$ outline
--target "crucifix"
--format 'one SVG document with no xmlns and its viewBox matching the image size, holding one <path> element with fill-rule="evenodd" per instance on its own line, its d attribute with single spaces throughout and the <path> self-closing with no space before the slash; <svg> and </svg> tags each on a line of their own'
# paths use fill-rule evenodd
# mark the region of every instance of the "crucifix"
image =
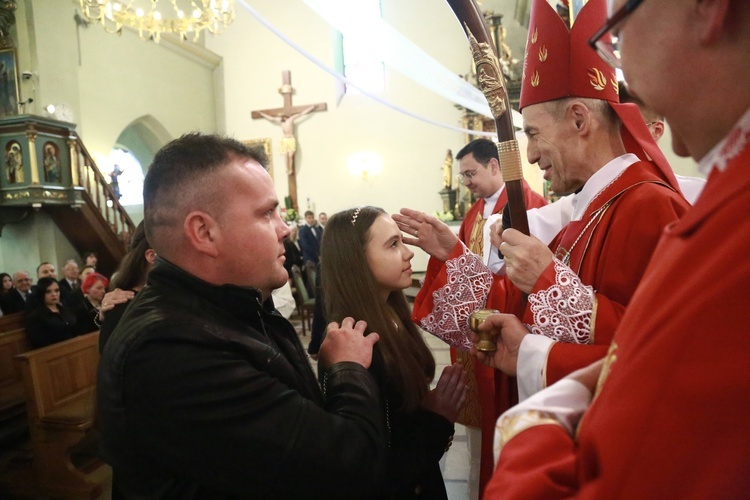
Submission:
<svg viewBox="0 0 750 500">
<path fill-rule="evenodd" d="M 282 85 L 278 91 L 283 97 L 285 105 L 281 108 L 251 111 L 251 118 L 256 119 L 262 118 L 280 124 L 283 135 L 280 141 L 280 151 L 285 155 L 288 180 L 289 197 L 291 198 L 293 208 L 298 212 L 295 160 L 297 145 L 294 126 L 297 119 L 314 112 L 327 111 L 327 103 L 320 103 L 311 105 L 297 106 L 292 106 L 292 95 L 294 90 L 291 84 L 290 70 L 283 70 L 282 75 Z"/>
</svg>

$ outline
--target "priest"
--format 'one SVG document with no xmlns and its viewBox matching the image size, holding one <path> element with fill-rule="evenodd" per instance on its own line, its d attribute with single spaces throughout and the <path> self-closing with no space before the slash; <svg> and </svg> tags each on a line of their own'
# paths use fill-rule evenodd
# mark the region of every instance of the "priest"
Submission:
<svg viewBox="0 0 750 500">
<path fill-rule="evenodd" d="M 564 376 L 604 356 L 617 326 L 644 272 L 665 227 L 679 219 L 689 206 L 680 191 L 672 172 L 652 138 L 636 105 L 619 105 L 616 74 L 586 42 L 606 18 L 605 0 L 591 0 L 580 10 L 571 30 L 545 0 L 533 4 L 520 105 L 529 142 L 528 159 L 539 165 L 556 194 L 574 194 L 572 219 L 549 245 L 513 230 L 504 231 L 501 249 L 505 257 L 507 277 L 493 276 L 484 264 L 460 242 L 451 238 L 437 219 L 406 209 L 395 217 L 407 235 L 405 241 L 419 246 L 431 254 L 424 286 L 415 301 L 414 318 L 424 329 L 467 351 L 471 346 L 467 317 L 474 310 L 486 307 L 514 314 L 530 327 L 512 338 L 514 358 L 501 366 L 506 375 L 516 375 L 521 400 Z M 510 405 L 512 401 L 497 401 L 498 412 Z"/>
<path fill-rule="evenodd" d="M 457 350 L 451 346 L 451 355 L 453 362 L 459 361 L 466 369 L 468 390 L 467 400 L 457 422 L 467 426 L 469 451 L 471 456 L 470 475 L 470 491 L 477 487 L 480 492 L 491 478 L 493 466 L 492 443 L 495 421 L 499 413 L 495 409 L 495 392 L 500 390 L 504 398 L 515 397 L 515 382 L 499 375 L 496 386 L 495 371 L 475 361 L 466 350 Z M 489 139 L 476 139 L 464 146 L 456 155 L 459 162 L 458 180 L 467 187 L 477 200 L 468 211 L 459 229 L 458 237 L 469 250 L 485 259 L 490 248 L 483 248 L 485 224 L 491 215 L 502 211 L 508 202 L 508 197 L 501 171 L 497 145 Z M 526 206 L 530 209 L 545 206 L 547 201 L 523 180 L 523 189 Z"/>
<path fill-rule="evenodd" d="M 552 498 L 743 498 L 750 489 L 750 425 L 747 418 L 750 407 L 750 348 L 748 299 L 750 227 L 750 87 L 738 83 L 750 78 L 750 4 L 744 0 L 658 1 L 613 0 L 609 20 L 591 40 L 603 54 L 622 67 L 630 89 L 649 106 L 665 116 L 672 130 L 675 153 L 692 156 L 709 180 L 692 209 L 676 223 L 669 226 L 621 322 L 605 360 L 560 381 L 506 413 L 498 422 L 497 442 L 499 460 L 487 497 Z M 482 328 L 501 331 L 497 354 L 479 358 L 497 365 L 506 353 L 503 342 L 512 330 L 524 328 L 514 316 L 495 315 Z M 610 35 L 619 35 L 620 47 L 612 47 Z"/>
</svg>

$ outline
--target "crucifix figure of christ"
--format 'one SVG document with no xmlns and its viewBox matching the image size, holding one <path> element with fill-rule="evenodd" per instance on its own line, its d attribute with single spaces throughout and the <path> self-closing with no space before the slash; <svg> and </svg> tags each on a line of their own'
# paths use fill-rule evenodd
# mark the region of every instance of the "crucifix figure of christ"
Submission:
<svg viewBox="0 0 750 500">
<path fill-rule="evenodd" d="M 295 134 L 295 122 L 300 118 L 314 112 L 327 111 L 327 104 L 323 103 L 301 106 L 292 106 L 293 87 L 291 85 L 291 75 L 289 70 L 283 70 L 282 75 L 282 85 L 278 91 L 283 96 L 284 106 L 280 108 L 252 111 L 251 116 L 255 120 L 262 118 L 280 124 L 283 135 L 280 141 L 280 151 L 285 155 L 289 189 L 289 193 L 294 209 L 298 212 L 295 158 L 297 147 L 297 142 Z"/>
</svg>

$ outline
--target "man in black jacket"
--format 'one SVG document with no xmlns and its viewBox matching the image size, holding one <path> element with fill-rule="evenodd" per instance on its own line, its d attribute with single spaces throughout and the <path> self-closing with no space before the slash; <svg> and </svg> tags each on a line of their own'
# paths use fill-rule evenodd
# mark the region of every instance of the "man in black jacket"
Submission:
<svg viewBox="0 0 750 500">
<path fill-rule="evenodd" d="M 5 294 L 0 301 L 0 309 L 6 315 L 26 311 L 31 308 L 29 303 L 32 299 L 33 294 L 32 285 L 32 281 L 30 275 L 27 271 L 17 271 L 13 276 L 13 281 L 14 287 Z"/>
<path fill-rule="evenodd" d="M 63 305 L 73 310 L 77 304 L 73 292 L 78 289 L 79 289 L 81 284 L 78 279 L 79 269 L 77 262 L 73 259 L 68 259 L 62 269 L 63 277 L 64 278 L 59 280 L 60 293 L 60 299 Z"/>
<path fill-rule="evenodd" d="M 320 252 L 320 244 L 323 234 L 323 228 L 317 224 L 313 211 L 307 210 L 304 215 L 306 223 L 301 226 L 299 230 L 299 242 L 303 255 L 304 265 L 313 265 L 318 264 Z"/>
<path fill-rule="evenodd" d="M 388 436 L 375 381 L 367 370 L 377 334 L 363 337 L 364 325 L 349 318 L 330 326 L 326 342 L 321 346 L 319 362 L 324 369 L 321 391 L 293 327 L 274 310 L 270 292 L 287 281 L 282 241 L 290 231 L 279 216 L 273 182 L 261 164 L 266 160 L 234 140 L 191 133 L 166 145 L 156 156 L 144 183 L 145 232 L 158 257 L 145 286 L 129 307 L 103 350 L 98 379 L 99 414 L 104 456 L 114 470 L 113 498 L 359 498 L 373 494 L 382 469 Z"/>
</svg>

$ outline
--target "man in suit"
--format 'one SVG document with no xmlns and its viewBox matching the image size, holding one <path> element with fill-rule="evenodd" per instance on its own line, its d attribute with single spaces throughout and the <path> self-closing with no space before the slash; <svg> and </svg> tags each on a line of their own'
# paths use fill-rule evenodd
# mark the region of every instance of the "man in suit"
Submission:
<svg viewBox="0 0 750 500">
<path fill-rule="evenodd" d="M 317 224 L 314 213 L 309 210 L 305 212 L 305 218 L 306 224 L 302 225 L 299 231 L 299 243 L 302 251 L 305 270 L 308 278 L 307 282 L 309 288 L 313 282 L 314 284 L 315 267 L 319 260 L 320 244 L 324 230 Z"/>
<path fill-rule="evenodd" d="M 495 396 L 496 388 L 504 394 L 515 391 L 515 382 L 481 364 L 476 364 L 470 354 L 451 347 L 451 359 L 460 362 L 466 369 L 468 390 L 467 401 L 457 421 L 467 426 L 468 444 L 472 454 L 470 491 L 478 487 L 481 492 L 492 475 L 492 443 L 494 432 L 494 423 L 498 414 L 505 410 L 505 406 L 495 409 Z M 475 139 L 463 147 L 456 155 L 459 165 L 458 179 L 473 195 L 476 201 L 467 212 L 458 232 L 459 239 L 474 253 L 486 259 L 490 252 L 482 246 L 485 223 L 492 214 L 501 213 L 508 201 L 508 197 L 501 171 L 497 144 L 487 139 Z M 523 189 L 527 209 L 545 206 L 547 203 L 543 196 L 533 191 L 524 180 Z"/>
<path fill-rule="evenodd" d="M 49 277 L 57 279 L 56 269 L 55 265 L 49 262 L 42 262 L 37 268 L 37 280 L 45 277 Z"/>
<path fill-rule="evenodd" d="M 2 299 L 0 307 L 5 315 L 20 312 L 24 312 L 27 308 L 27 303 L 30 299 L 32 295 L 31 288 L 31 281 L 30 274 L 26 271 L 17 271 L 13 276 L 14 288 L 7 293 Z"/>
<path fill-rule="evenodd" d="M 62 270 L 63 272 L 63 279 L 59 280 L 60 293 L 61 301 L 65 307 L 69 307 L 74 306 L 75 302 L 73 291 L 81 287 L 78 278 L 79 268 L 77 262 L 73 259 L 69 259 L 65 264 Z"/>
</svg>

